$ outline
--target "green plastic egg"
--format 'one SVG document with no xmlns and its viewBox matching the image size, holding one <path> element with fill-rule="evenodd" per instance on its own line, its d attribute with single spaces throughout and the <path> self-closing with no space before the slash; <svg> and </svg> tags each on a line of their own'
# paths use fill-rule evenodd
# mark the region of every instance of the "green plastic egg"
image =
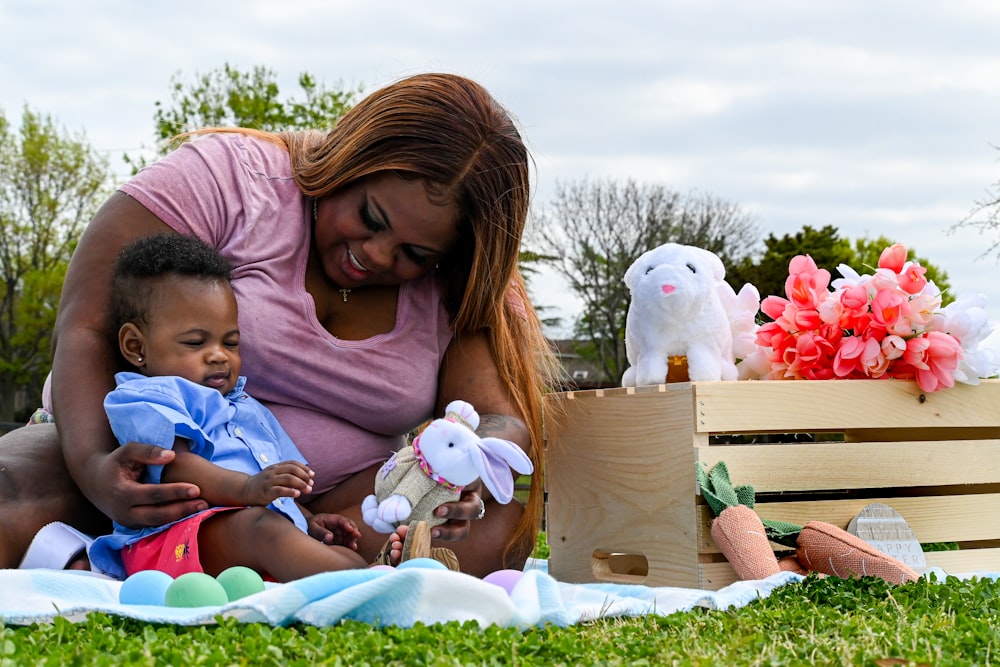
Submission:
<svg viewBox="0 0 1000 667">
<path fill-rule="evenodd" d="M 245 597 L 264 591 L 265 585 L 260 575 L 252 569 L 242 566 L 234 566 L 225 570 L 218 575 L 217 579 L 224 589 L 230 602 Z"/>
<path fill-rule="evenodd" d="M 165 596 L 165 605 L 169 607 L 196 607 L 225 605 L 228 601 L 228 597 L 224 588 L 217 580 L 208 574 L 190 572 L 177 577 L 171 585 L 167 588 Z"/>
</svg>

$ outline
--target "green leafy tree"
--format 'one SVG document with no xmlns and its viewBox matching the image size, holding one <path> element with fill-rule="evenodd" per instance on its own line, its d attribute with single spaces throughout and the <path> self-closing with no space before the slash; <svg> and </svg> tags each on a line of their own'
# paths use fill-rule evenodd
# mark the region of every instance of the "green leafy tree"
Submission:
<svg viewBox="0 0 1000 667">
<path fill-rule="evenodd" d="M 540 277 L 541 267 L 555 259 L 551 256 L 542 255 L 529 249 L 522 249 L 519 255 L 518 266 L 532 300 L 534 308 L 538 315 L 543 326 L 556 328 L 562 326 L 562 317 L 550 313 L 552 308 L 538 302 L 532 290 L 532 281 Z"/>
<path fill-rule="evenodd" d="M 837 269 L 843 263 L 861 274 L 870 274 L 876 269 L 882 250 L 896 243 L 884 236 L 858 239 L 852 245 L 849 240 L 841 238 L 837 228 L 829 225 L 817 230 L 807 225 L 797 232 L 780 237 L 770 235 L 765 241 L 765 252 L 759 260 L 746 259 L 734 270 L 727 274 L 727 279 L 737 291 L 745 283 L 749 282 L 757 287 L 762 298 L 771 295 L 785 296 L 785 282 L 788 276 L 789 261 L 797 255 L 809 255 L 819 267 L 830 271 L 832 279 L 841 277 Z M 934 282 L 944 293 L 944 304 L 954 299 L 949 293 L 950 287 L 946 273 L 925 259 L 917 257 L 913 249 L 908 247 L 908 258 L 916 261 L 926 269 L 926 277 Z"/>
<path fill-rule="evenodd" d="M 770 234 L 764 242 L 765 251 L 758 261 L 748 256 L 737 266 L 727 272 L 727 281 L 738 291 L 746 282 L 756 286 L 762 298 L 771 295 L 785 295 L 784 286 L 788 273 L 789 262 L 795 255 L 810 255 L 819 267 L 832 270 L 841 264 L 851 265 L 854 254 L 849 241 L 840 237 L 837 228 L 829 225 L 817 230 L 807 224 L 800 231 L 780 237 Z"/>
<path fill-rule="evenodd" d="M 193 82 L 187 82 L 178 71 L 170 80 L 170 102 L 155 101 L 155 135 L 161 155 L 176 147 L 175 137 L 186 132 L 209 127 L 244 127 L 270 131 L 305 129 L 329 129 L 350 109 L 360 91 L 324 87 L 309 72 L 300 74 L 298 80 L 301 97 L 282 99 L 276 73 L 267 67 L 258 66 L 246 73 L 226 63 L 222 68 L 195 75 Z M 126 161 L 136 170 L 145 164 L 145 159 L 126 156 Z"/>
<path fill-rule="evenodd" d="M 83 134 L 71 135 L 57 127 L 52 117 L 24 109 L 19 130 L 14 130 L 4 115 L 0 114 L 0 422 L 24 416 L 15 410 L 17 392 L 24 392 L 28 411 L 38 405 L 42 383 L 50 368 L 50 342 L 62 283 L 70 257 L 86 224 L 110 192 L 111 173 L 106 159 L 89 146 Z"/>
<path fill-rule="evenodd" d="M 624 182 L 608 181 L 594 182 L 585 180 L 567 185 L 557 185 L 554 202 L 533 217 L 531 242 L 568 284 L 584 305 L 574 327 L 575 352 L 595 365 L 610 383 L 618 383 L 628 365 L 624 345 L 624 329 L 631 296 L 623 282 L 624 271 L 643 253 L 666 242 L 696 245 L 712 251 L 729 263 L 739 262 L 759 244 L 756 223 L 736 206 L 714 197 L 696 196 L 684 197 L 662 185 L 638 183 L 631 179 Z"/>
</svg>

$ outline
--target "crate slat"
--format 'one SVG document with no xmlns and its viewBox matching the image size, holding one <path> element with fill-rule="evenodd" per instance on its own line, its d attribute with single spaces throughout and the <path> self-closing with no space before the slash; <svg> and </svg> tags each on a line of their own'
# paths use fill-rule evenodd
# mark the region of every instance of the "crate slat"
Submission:
<svg viewBox="0 0 1000 667">
<path fill-rule="evenodd" d="M 709 382 L 693 383 L 698 418 L 697 429 L 702 432 L 733 433 L 762 431 L 787 432 L 841 431 L 845 429 L 858 429 L 946 427 L 995 427 L 1000 425 L 1000 384 L 984 382 L 977 386 L 959 385 L 943 391 L 925 393 L 912 381 L 882 380 L 830 380 L 824 381 Z"/>
<path fill-rule="evenodd" d="M 985 440 L 913 441 L 891 442 L 828 442 L 801 444 L 697 447 L 697 459 L 708 469 L 721 460 L 725 462 L 735 483 L 751 483 L 757 492 L 855 489 L 918 486 L 922 487 L 967 484 L 988 484 L 1000 479 L 1000 440 Z"/>
</svg>

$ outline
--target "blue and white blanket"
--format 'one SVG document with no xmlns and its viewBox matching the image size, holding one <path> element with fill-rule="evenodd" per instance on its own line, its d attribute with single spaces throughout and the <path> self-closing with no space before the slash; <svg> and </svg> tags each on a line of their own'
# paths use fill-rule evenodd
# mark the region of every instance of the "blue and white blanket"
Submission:
<svg viewBox="0 0 1000 667">
<path fill-rule="evenodd" d="M 802 579 L 797 575 L 784 572 L 764 580 L 737 583 L 717 591 L 615 584 L 572 584 L 559 582 L 546 573 L 545 561 L 531 563 L 509 592 L 500 586 L 467 575 L 438 569 L 356 570 L 325 573 L 284 584 L 271 584 L 263 592 L 217 607 L 181 608 L 120 604 L 117 597 L 122 583 L 90 572 L 37 569 L 0 569 L 0 622 L 15 625 L 50 622 L 57 616 L 78 622 L 94 611 L 146 621 L 187 625 L 214 624 L 219 616 L 279 626 L 301 623 L 317 626 L 332 626 L 343 620 L 357 620 L 375 625 L 409 627 L 415 624 L 474 621 L 483 626 L 492 625 L 525 629 L 548 624 L 567 626 L 599 618 L 666 614 L 701 607 L 723 609 L 739 607 L 768 594 L 777 587 Z"/>
<path fill-rule="evenodd" d="M 356 620 L 379 626 L 411 627 L 415 624 L 475 621 L 482 626 L 494 625 L 524 629 L 549 624 L 563 627 L 600 618 L 669 614 L 699 607 L 716 610 L 737 608 L 769 595 L 775 588 L 802 580 L 802 576 L 785 571 L 762 580 L 738 582 L 717 591 L 609 583 L 575 584 L 560 582 L 546 573 L 546 561 L 532 561 L 510 590 L 465 574 L 436 569 L 352 570 L 320 574 L 284 584 L 269 584 L 265 591 L 221 606 L 190 608 L 120 604 L 118 599 L 121 582 L 92 572 L 46 569 L 0 569 L 0 624 L 17 625 L 51 622 L 56 616 L 80 622 L 90 613 L 99 612 L 151 622 L 185 625 L 215 624 L 220 617 L 280 626 L 302 623 L 321 627 L 334 625 L 343 620 Z M 961 577 L 1000 578 L 998 572 L 975 572 L 955 575 Z M 940 582 L 948 575 L 939 568 L 930 568 L 923 576 L 933 573 Z"/>
</svg>

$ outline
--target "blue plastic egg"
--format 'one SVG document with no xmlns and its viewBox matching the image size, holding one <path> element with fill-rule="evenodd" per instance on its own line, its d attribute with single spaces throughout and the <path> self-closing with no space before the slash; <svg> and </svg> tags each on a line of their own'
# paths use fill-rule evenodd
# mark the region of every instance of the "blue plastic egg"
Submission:
<svg viewBox="0 0 1000 667">
<path fill-rule="evenodd" d="M 126 578 L 119 591 L 119 600 L 120 604 L 164 606 L 167 588 L 175 581 L 170 575 L 157 570 L 144 570 L 135 573 Z"/>
<path fill-rule="evenodd" d="M 414 558 L 403 562 L 398 565 L 396 569 L 406 569 L 410 568 L 425 569 L 448 570 L 447 566 L 440 562 L 430 558 Z"/>
</svg>

